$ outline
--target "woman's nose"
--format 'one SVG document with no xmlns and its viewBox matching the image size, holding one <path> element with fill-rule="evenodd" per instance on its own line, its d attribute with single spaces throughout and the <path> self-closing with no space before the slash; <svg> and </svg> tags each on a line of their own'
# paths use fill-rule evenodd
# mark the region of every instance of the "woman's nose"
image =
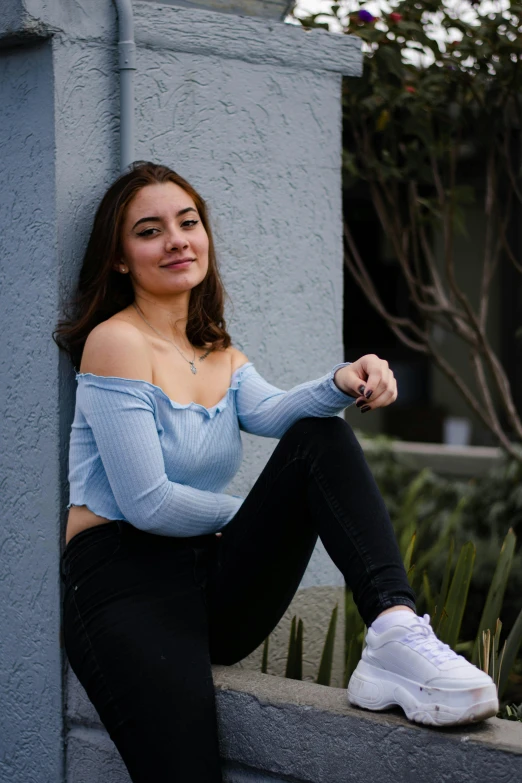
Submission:
<svg viewBox="0 0 522 783">
<path fill-rule="evenodd" d="M 188 246 L 188 241 L 185 235 L 180 232 L 173 231 L 168 235 L 167 244 L 167 248 L 170 250 L 174 250 L 184 248 Z"/>
</svg>

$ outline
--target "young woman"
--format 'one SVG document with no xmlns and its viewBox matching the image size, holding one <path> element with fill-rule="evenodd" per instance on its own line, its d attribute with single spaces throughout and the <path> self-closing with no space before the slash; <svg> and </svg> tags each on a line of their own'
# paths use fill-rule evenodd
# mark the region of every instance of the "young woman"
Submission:
<svg viewBox="0 0 522 783">
<path fill-rule="evenodd" d="M 263 379 L 247 356 L 231 345 L 223 314 L 224 297 L 205 202 L 187 182 L 165 166 L 139 162 L 112 184 L 99 205 L 81 270 L 73 314 L 59 324 L 57 343 L 68 352 L 76 370 L 77 392 L 69 455 L 70 504 L 62 566 L 64 583 L 63 630 L 68 659 L 120 753 L 134 783 L 168 781 L 219 783 L 221 776 L 211 663 L 233 664 L 252 652 L 276 626 L 297 590 L 319 536 L 350 587 L 368 631 L 364 653 L 348 685 L 350 703 L 376 710 L 400 704 L 409 719 L 438 726 L 477 721 L 495 714 L 498 704 L 494 681 L 436 639 L 427 616 L 418 617 L 389 516 L 351 427 L 337 414 L 353 402 L 365 412 L 393 403 L 398 389 L 388 363 L 373 354 L 335 365 L 327 374 L 283 392 Z M 240 430 L 280 440 L 262 472 L 245 499 L 224 492 L 242 458 Z"/>
</svg>

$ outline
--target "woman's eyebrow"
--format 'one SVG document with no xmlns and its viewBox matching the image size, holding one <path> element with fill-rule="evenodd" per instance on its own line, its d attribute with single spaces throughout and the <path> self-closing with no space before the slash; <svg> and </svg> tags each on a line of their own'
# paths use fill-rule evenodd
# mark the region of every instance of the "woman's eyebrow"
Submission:
<svg viewBox="0 0 522 783">
<path fill-rule="evenodd" d="M 144 222 L 160 222 L 161 218 L 157 216 L 150 216 L 141 218 L 134 224 L 133 229 L 137 227 L 140 224 Z M 176 213 L 176 218 L 191 211 L 195 211 L 197 215 L 197 210 L 193 207 L 186 207 Z"/>
</svg>

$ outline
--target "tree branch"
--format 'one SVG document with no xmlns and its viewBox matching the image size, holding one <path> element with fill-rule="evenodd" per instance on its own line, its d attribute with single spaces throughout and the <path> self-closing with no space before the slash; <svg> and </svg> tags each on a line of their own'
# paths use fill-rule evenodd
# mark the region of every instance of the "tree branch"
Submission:
<svg viewBox="0 0 522 783">
<path fill-rule="evenodd" d="M 348 227 L 345 223 L 344 228 L 345 247 L 344 262 L 350 272 L 374 309 L 382 316 L 400 340 L 417 352 L 427 353 L 424 343 L 424 334 L 414 322 L 407 318 L 403 318 L 391 315 L 386 309 L 371 280 L 363 263 Z M 410 329 L 422 342 L 417 342 L 411 339 L 403 330 L 405 328 Z"/>
<path fill-rule="evenodd" d="M 492 253 L 493 231 L 493 211 L 495 184 L 495 148 L 492 146 L 489 153 L 486 174 L 486 182 L 484 210 L 486 219 L 486 227 L 483 260 L 483 269 L 480 293 L 478 322 L 482 331 L 485 331 L 486 327 L 487 316 L 489 300 L 489 289 L 494 265 L 494 261 L 491 257 Z"/>
</svg>

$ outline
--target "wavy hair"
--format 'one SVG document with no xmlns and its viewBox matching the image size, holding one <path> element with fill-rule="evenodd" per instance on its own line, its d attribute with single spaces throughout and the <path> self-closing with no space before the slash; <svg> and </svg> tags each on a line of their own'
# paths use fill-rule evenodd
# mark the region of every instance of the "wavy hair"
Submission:
<svg viewBox="0 0 522 783">
<path fill-rule="evenodd" d="M 134 302 L 134 292 L 130 278 L 115 271 L 113 265 L 121 250 L 120 236 L 126 209 L 139 190 L 145 186 L 172 182 L 182 188 L 194 201 L 209 239 L 208 270 L 204 279 L 191 290 L 186 331 L 190 343 L 197 348 L 210 343 L 218 350 L 227 349 L 231 343 L 224 317 L 224 301 L 226 294 L 218 269 L 214 244 L 205 201 L 187 181 L 167 166 L 145 161 L 137 161 L 109 187 L 98 206 L 73 297 L 64 307 L 64 316 L 51 336 L 59 348 L 67 352 L 75 369 L 79 370 L 85 342 L 91 329 Z"/>
</svg>

